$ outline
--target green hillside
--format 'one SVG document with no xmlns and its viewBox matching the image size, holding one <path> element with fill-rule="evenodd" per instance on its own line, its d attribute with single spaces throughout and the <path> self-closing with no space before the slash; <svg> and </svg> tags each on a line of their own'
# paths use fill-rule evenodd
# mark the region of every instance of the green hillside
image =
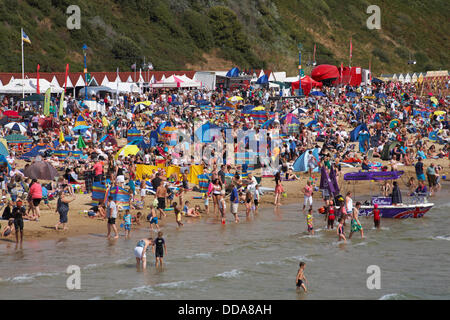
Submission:
<svg viewBox="0 0 450 320">
<path fill-rule="evenodd" d="M 27 72 L 34 72 L 39 62 L 42 71 L 64 71 L 65 63 L 70 63 L 71 71 L 83 71 L 82 47 L 85 42 L 89 48 L 88 65 L 90 70 L 101 71 L 130 70 L 130 66 L 136 61 L 140 67 L 144 57 L 152 62 L 156 70 L 171 70 L 196 68 L 209 69 L 213 60 L 245 68 L 267 68 L 275 70 L 285 70 L 292 74 L 296 73 L 298 61 L 297 43 L 303 43 L 303 66 L 312 59 L 313 45 L 317 44 L 317 63 L 348 64 L 350 35 L 353 40 L 353 56 L 352 65 L 367 67 L 371 58 L 374 73 L 389 73 L 447 69 L 449 62 L 449 8 L 447 0 L 344 0 L 256 0 L 252 1 L 232 0 L 78 0 L 0 0 L 0 43 L 2 47 L 0 62 L 0 72 L 20 72 L 21 65 L 20 28 L 24 28 L 33 44 L 25 44 L 25 67 Z M 66 26 L 66 8 L 74 3 L 81 8 L 81 30 L 68 30 Z M 370 30 L 366 28 L 367 7 L 374 4 L 381 8 L 381 30 Z M 407 65 L 410 56 L 418 62 L 415 66 Z"/>
</svg>

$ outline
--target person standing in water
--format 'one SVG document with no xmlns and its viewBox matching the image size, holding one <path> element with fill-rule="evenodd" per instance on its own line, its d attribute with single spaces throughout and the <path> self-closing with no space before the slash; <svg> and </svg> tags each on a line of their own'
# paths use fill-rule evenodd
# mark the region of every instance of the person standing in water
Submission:
<svg viewBox="0 0 450 320">
<path fill-rule="evenodd" d="M 339 223 L 337 230 L 338 238 L 339 243 L 342 240 L 344 240 L 345 243 L 346 241 L 344 226 L 344 221 L 346 220 L 342 217 L 338 219 Z"/>
<path fill-rule="evenodd" d="M 155 256 L 156 260 L 155 263 L 155 267 L 158 267 L 158 264 L 160 264 L 162 270 L 163 265 L 163 261 L 164 251 L 167 255 L 167 250 L 166 246 L 165 241 L 163 238 L 163 232 L 159 231 L 161 232 L 158 232 L 158 237 L 154 240 L 153 244 L 155 251 Z"/>
<path fill-rule="evenodd" d="M 142 239 L 139 241 L 134 249 L 134 253 L 136 258 L 136 266 L 138 269 L 142 261 L 142 265 L 143 269 L 146 269 L 146 251 L 149 246 L 152 246 L 152 250 L 153 248 L 153 239 L 151 238 L 145 238 L 147 239 Z"/>
<path fill-rule="evenodd" d="M 358 232 L 358 230 L 361 234 L 361 238 L 364 238 L 363 229 L 361 224 L 358 218 L 359 211 L 361 204 L 360 202 L 357 202 L 354 208 L 353 208 L 351 224 L 351 231 L 349 237 L 350 240 L 354 232 Z"/>
<path fill-rule="evenodd" d="M 374 227 L 378 229 L 380 229 L 380 210 L 378 208 L 378 204 L 374 204 L 373 216 L 374 220 Z"/>
<path fill-rule="evenodd" d="M 307 292 L 307 289 L 305 285 L 305 281 L 307 284 L 307 280 L 304 274 L 305 266 L 307 265 L 303 262 L 300 262 L 299 267 L 296 278 L 296 284 L 297 290 L 301 288 L 303 288 L 304 292 Z"/>
<path fill-rule="evenodd" d="M 312 213 L 312 209 L 309 209 L 306 217 L 307 227 L 308 232 L 312 235 L 314 235 L 313 218 Z"/>
</svg>

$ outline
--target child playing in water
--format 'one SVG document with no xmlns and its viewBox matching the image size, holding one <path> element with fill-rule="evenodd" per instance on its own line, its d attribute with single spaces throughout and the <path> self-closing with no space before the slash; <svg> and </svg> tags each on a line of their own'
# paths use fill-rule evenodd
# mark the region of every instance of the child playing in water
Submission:
<svg viewBox="0 0 450 320">
<path fill-rule="evenodd" d="M 178 227 L 180 227 L 184 225 L 181 220 L 181 211 L 177 204 L 177 202 L 173 202 L 173 205 L 172 205 L 174 209 L 174 212 L 176 216 L 176 221 L 178 225 Z"/>
<path fill-rule="evenodd" d="M 156 214 L 156 210 L 152 205 L 151 210 L 150 214 L 147 217 L 148 222 L 150 223 L 151 231 L 155 231 L 154 230 L 153 224 L 155 224 L 155 226 L 158 232 L 160 231 L 160 229 L 158 223 L 158 218 Z"/>
<path fill-rule="evenodd" d="M 124 216 L 123 217 L 125 233 L 125 238 L 128 238 L 130 235 L 132 220 L 131 222 L 132 217 L 130 213 L 130 210 L 127 209 Z"/>
<path fill-rule="evenodd" d="M 304 282 L 308 283 L 307 282 L 307 280 L 304 274 L 304 270 L 306 265 L 304 262 L 300 262 L 299 267 L 296 278 L 296 284 L 297 290 L 301 288 L 303 288 L 304 292 L 307 292 L 307 289 Z"/>
<path fill-rule="evenodd" d="M 344 222 L 345 220 L 342 216 L 339 220 L 339 224 L 337 230 L 338 237 L 338 241 L 344 240 L 345 243 L 346 241 L 346 240 L 344 228 Z"/>
<path fill-rule="evenodd" d="M 167 255 L 167 250 L 166 246 L 165 241 L 163 238 L 163 232 L 159 231 L 161 232 L 158 232 L 158 236 L 154 241 L 153 243 L 156 261 L 155 260 L 155 265 L 156 269 L 158 267 L 158 263 L 160 263 L 161 269 L 163 266 L 163 262 L 164 250 Z"/>
<path fill-rule="evenodd" d="M 353 209 L 351 224 L 351 231 L 349 237 L 350 240 L 354 232 L 358 232 L 359 231 L 361 235 L 361 238 L 364 238 L 364 235 L 362 226 L 358 218 L 359 210 L 361 205 L 360 202 L 357 202 L 355 207 Z"/>
<path fill-rule="evenodd" d="M 378 229 L 380 229 L 380 210 L 378 208 L 378 204 L 374 204 L 373 216 L 374 218 L 374 227 Z"/>
<path fill-rule="evenodd" d="M 14 230 L 14 219 L 12 218 L 8 220 L 8 224 L 3 231 L 2 234 L 3 237 L 8 237 Z"/>
<path fill-rule="evenodd" d="M 311 208 L 310 208 L 306 217 L 307 226 L 308 232 L 312 235 L 314 235 L 313 221 L 312 210 Z"/>
</svg>

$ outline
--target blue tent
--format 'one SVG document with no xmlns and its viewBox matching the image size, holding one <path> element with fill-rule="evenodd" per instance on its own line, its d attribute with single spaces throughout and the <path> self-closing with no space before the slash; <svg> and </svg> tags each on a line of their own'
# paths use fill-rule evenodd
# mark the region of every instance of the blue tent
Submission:
<svg viewBox="0 0 450 320">
<path fill-rule="evenodd" d="M 265 129 L 269 128 L 270 125 L 274 122 L 274 118 L 272 118 L 268 120 L 261 125 L 261 128 Z"/>
<path fill-rule="evenodd" d="M 317 120 L 313 120 L 311 121 L 305 125 L 307 126 L 305 127 L 309 127 L 308 128 L 317 124 L 319 122 Z"/>
<path fill-rule="evenodd" d="M 319 91 L 313 91 L 309 94 L 313 95 L 318 96 L 326 96 L 323 92 Z"/>
<path fill-rule="evenodd" d="M 21 159 L 28 159 L 33 158 L 39 155 L 40 151 L 46 150 L 48 149 L 52 149 L 50 146 L 46 145 L 35 145 L 30 151 L 23 154 L 20 158 Z"/>
<path fill-rule="evenodd" d="M 367 141 L 367 146 L 370 147 L 370 141 L 369 143 L 370 135 L 368 132 L 364 132 L 366 133 L 361 133 L 358 138 L 359 144 L 359 151 L 363 153 L 367 152 L 368 150 L 365 149 L 365 144 Z"/>
<path fill-rule="evenodd" d="M 226 77 L 239 77 L 239 69 L 236 67 L 235 67 L 231 69 L 227 72 Z"/>
<path fill-rule="evenodd" d="M 316 159 L 318 163 L 320 161 L 319 154 L 319 149 L 315 148 L 317 149 L 313 149 L 305 151 L 302 155 L 300 155 L 294 163 L 293 166 L 293 171 L 298 172 L 306 172 L 308 171 L 309 151 L 312 151 L 312 154 Z M 319 172 L 319 168 L 317 165 L 313 171 L 314 172 Z"/>
<path fill-rule="evenodd" d="M 155 147 L 157 144 L 159 139 L 158 132 L 157 130 L 153 130 L 155 131 L 151 131 L 150 138 L 150 145 L 151 147 Z"/>
<path fill-rule="evenodd" d="M 206 100 L 198 100 L 196 101 L 197 105 L 207 105 L 211 104 L 211 102 Z"/>
<path fill-rule="evenodd" d="M 350 132 L 350 140 L 351 142 L 355 142 L 358 141 L 358 136 L 360 131 L 366 131 L 368 132 L 369 130 L 364 122 L 363 124 L 359 124 L 355 129 Z"/>
<path fill-rule="evenodd" d="M 269 83 L 268 76 L 264 74 L 264 75 L 257 79 L 256 85 L 257 84 L 265 84 Z"/>
<path fill-rule="evenodd" d="M 213 142 L 212 140 L 213 136 L 214 136 L 220 133 L 220 127 L 210 122 L 207 122 L 195 131 L 195 134 L 198 140 L 203 143 L 209 143 Z"/>
</svg>

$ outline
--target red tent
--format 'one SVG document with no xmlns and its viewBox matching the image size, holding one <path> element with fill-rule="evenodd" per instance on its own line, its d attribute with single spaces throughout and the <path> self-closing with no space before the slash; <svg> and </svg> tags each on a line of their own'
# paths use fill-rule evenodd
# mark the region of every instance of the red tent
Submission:
<svg viewBox="0 0 450 320">
<path fill-rule="evenodd" d="M 332 65 L 322 64 L 324 65 L 319 65 L 314 68 L 311 73 L 311 77 L 316 81 L 331 81 L 335 80 L 339 78 L 339 71 L 337 67 Z"/>
<path fill-rule="evenodd" d="M 362 71 L 361 67 L 344 67 L 342 73 L 339 77 L 333 84 L 337 85 L 340 84 L 346 85 L 348 84 L 352 86 L 358 86 L 361 84 L 362 78 Z"/>
<path fill-rule="evenodd" d="M 19 115 L 17 111 L 8 110 L 4 112 L 3 111 L 3 116 L 6 116 L 12 118 L 21 118 L 21 116 Z"/>
<path fill-rule="evenodd" d="M 309 93 L 313 87 L 317 88 L 316 87 L 320 88 L 324 85 L 323 84 L 314 80 L 310 77 L 307 75 L 304 76 L 306 77 L 301 78 L 301 82 L 302 88 L 304 95 L 309 95 Z M 299 81 L 296 81 L 291 84 L 293 90 L 298 90 L 299 88 Z"/>
</svg>

